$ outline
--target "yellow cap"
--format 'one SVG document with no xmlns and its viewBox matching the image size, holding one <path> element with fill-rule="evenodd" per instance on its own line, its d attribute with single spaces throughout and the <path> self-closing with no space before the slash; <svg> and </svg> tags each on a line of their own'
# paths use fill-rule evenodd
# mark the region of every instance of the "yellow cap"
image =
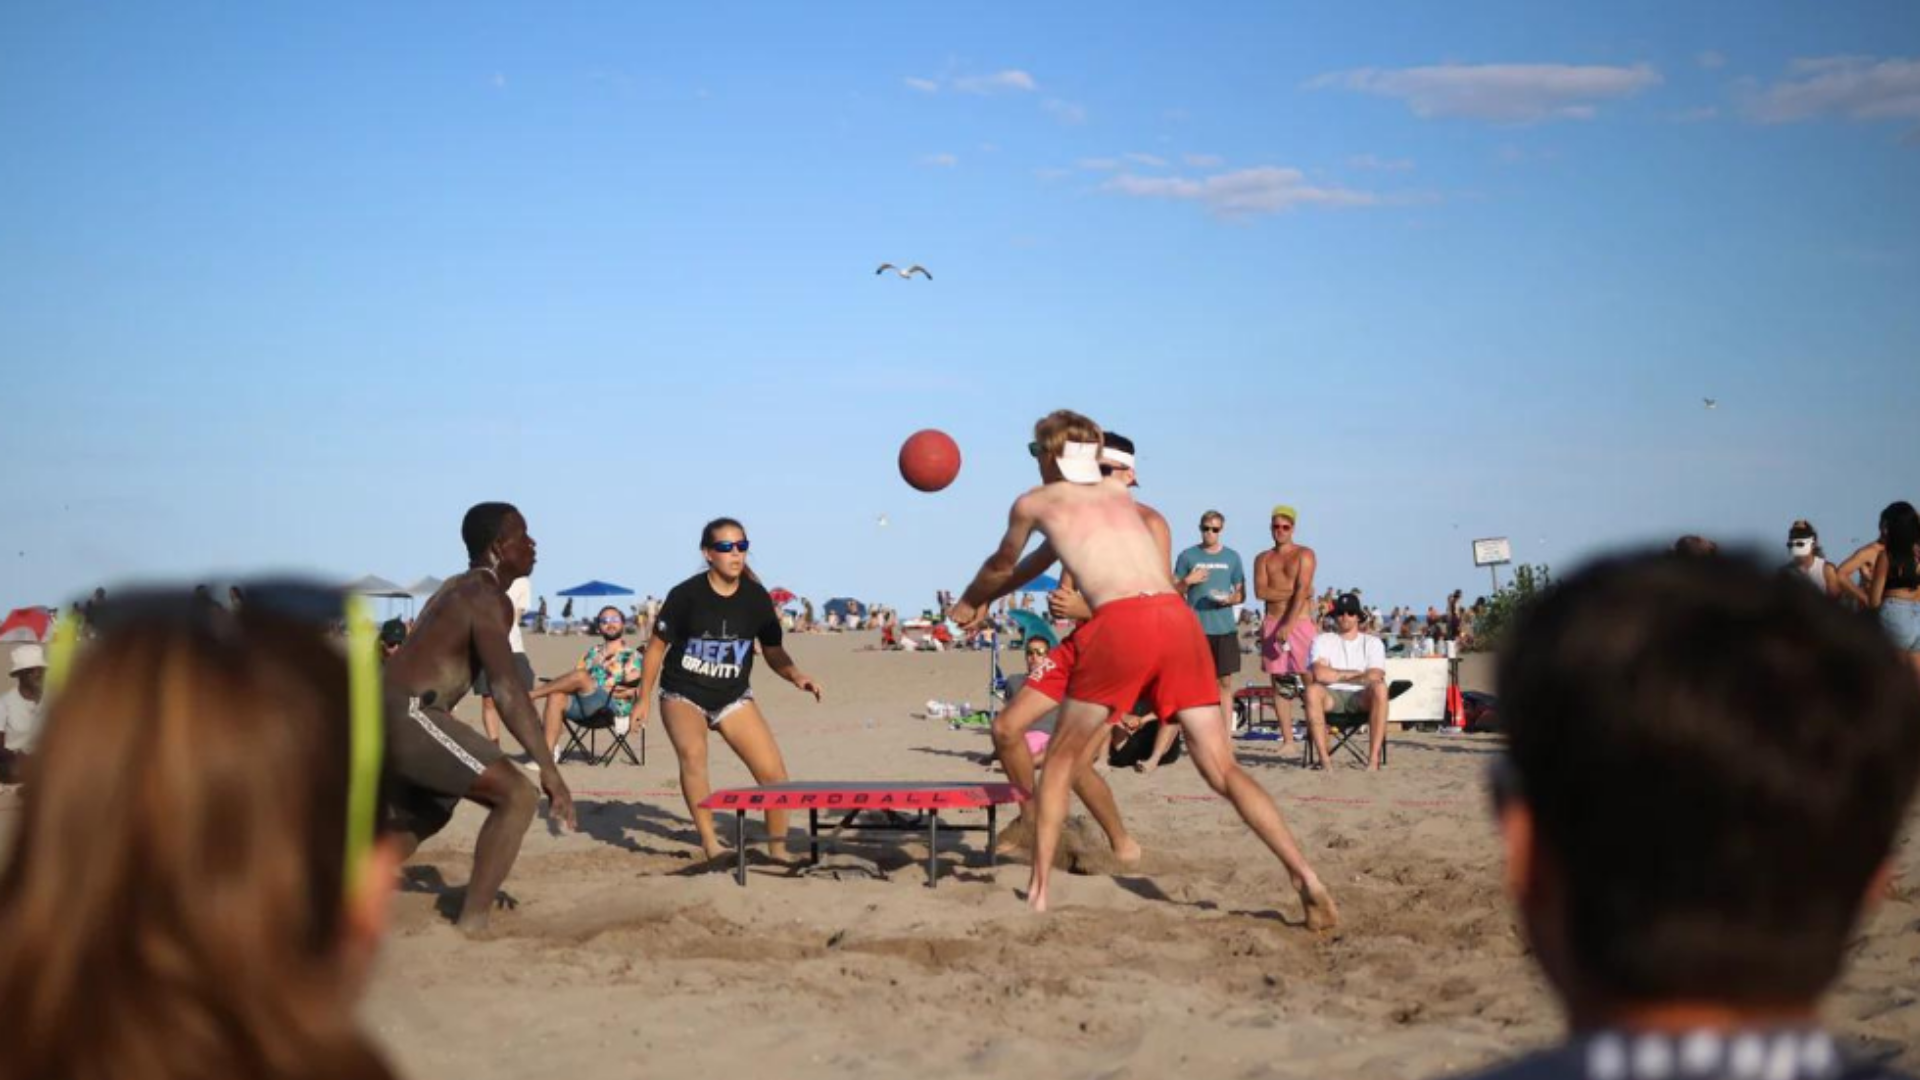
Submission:
<svg viewBox="0 0 1920 1080">
<path fill-rule="evenodd" d="M 1298 514 L 1296 509 L 1292 506 L 1284 504 L 1280 504 L 1273 507 L 1270 517 L 1284 517 L 1297 524 Z"/>
</svg>

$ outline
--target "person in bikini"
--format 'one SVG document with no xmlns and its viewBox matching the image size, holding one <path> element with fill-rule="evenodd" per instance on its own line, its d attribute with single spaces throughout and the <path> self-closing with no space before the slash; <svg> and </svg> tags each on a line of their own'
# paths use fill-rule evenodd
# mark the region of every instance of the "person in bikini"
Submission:
<svg viewBox="0 0 1920 1080">
<path fill-rule="evenodd" d="M 1253 573 L 1256 596 L 1266 605 L 1260 635 L 1262 666 L 1271 679 L 1275 693 L 1275 710 L 1280 722 L 1281 750 L 1294 746 L 1290 701 L 1300 693 L 1310 669 L 1309 653 L 1318 630 L 1310 614 L 1317 557 L 1312 549 L 1293 541 L 1298 512 L 1290 505 L 1275 505 L 1270 516 L 1274 547 L 1256 556 Z"/>
<path fill-rule="evenodd" d="M 510 504 L 489 501 L 472 507 L 463 518 L 462 536 L 470 557 L 470 569 L 447 580 L 427 602 L 405 642 L 386 660 L 384 671 L 388 740 L 388 824 L 405 858 L 446 825 L 462 798 L 487 807 L 487 818 L 478 835 L 469 884 L 457 925 L 468 933 L 484 929 L 537 808 L 539 794 L 522 771 L 504 758 L 499 745 L 452 716 L 451 710 L 484 670 L 504 724 L 532 757 L 553 818 L 575 828 L 572 797 L 553 760 L 508 641 L 512 609 L 504 586 L 532 571 L 537 551 L 522 515 Z"/>
<path fill-rule="evenodd" d="M 718 733 L 742 760 L 758 784 L 781 783 L 788 778 L 783 758 L 749 685 L 756 642 L 774 672 L 820 701 L 823 687 L 799 669 L 783 645 L 783 629 L 769 593 L 747 566 L 748 539 L 740 521 L 721 517 L 704 526 L 699 544 L 709 568 L 674 587 L 660 608 L 643 664 L 645 685 L 633 709 L 633 724 L 645 723 L 649 702 L 658 688 L 663 724 L 678 757 L 681 788 L 705 854 L 710 859 L 723 854 L 710 811 L 699 806 L 711 793 L 707 754 L 709 732 Z M 770 852 L 776 860 L 787 861 L 787 812 L 769 809 L 766 816 Z"/>
<path fill-rule="evenodd" d="M 1338 924 L 1334 901 L 1291 835 L 1272 797 L 1236 764 L 1216 682 L 1212 652 L 1195 615 L 1173 587 L 1165 554 L 1123 483 L 1099 471 L 1100 428 L 1085 416 L 1062 409 L 1038 421 L 1030 451 L 1036 458 L 1043 483 L 1014 500 L 1004 538 L 981 567 L 951 615 L 966 627 L 983 619 L 991 602 L 1039 575 L 1039 568 L 1057 559 L 1073 577 L 1092 610 L 1092 618 L 1076 632 L 1077 654 L 1036 796 L 1037 835 L 1028 903 L 1035 911 L 1047 910 L 1052 863 L 1066 816 L 1068 793 L 1081 768 L 1108 745 L 1104 727 L 1145 698 L 1158 716 L 1180 721 L 1189 753 L 1209 787 L 1231 801 L 1239 815 L 1281 861 L 1305 909 L 1307 926 L 1320 930 Z M 1035 531 L 1043 536 L 1041 547 L 1024 561 L 1020 556 Z"/>
<path fill-rule="evenodd" d="M 998 759 L 1011 782 L 1024 792 L 1033 792 L 1036 762 L 1032 742 L 1027 737 L 1031 728 L 1063 701 L 1078 651 L 1074 633 L 1036 662 L 1030 657 L 1027 681 L 1002 712 L 995 717 L 991 730 Z M 1110 787 L 1089 762 L 1075 777 L 1073 789 L 1107 837 L 1115 857 L 1124 865 L 1137 864 L 1142 854 L 1139 844 L 1126 830 Z M 1131 440 L 1116 433 L 1104 433 L 1099 463 L 1101 473 L 1130 488 L 1137 486 L 1135 448 Z M 1061 587 L 1049 596 L 1050 614 L 1056 619 L 1084 621 L 1093 615 L 1069 574 L 1062 575 Z M 1167 564 L 1171 566 L 1171 535 L 1165 518 L 1147 504 L 1135 502 L 1141 520 L 1153 535 Z M 1002 836 L 999 846 L 1004 853 L 1018 849 L 1030 823 L 1024 808 Z M 1021 567 L 1038 575 L 1049 566 Z"/>
</svg>

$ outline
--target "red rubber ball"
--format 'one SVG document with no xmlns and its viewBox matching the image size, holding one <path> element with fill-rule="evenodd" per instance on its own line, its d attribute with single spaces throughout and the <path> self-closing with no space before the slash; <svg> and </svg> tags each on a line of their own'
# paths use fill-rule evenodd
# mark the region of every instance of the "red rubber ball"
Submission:
<svg viewBox="0 0 1920 1080">
<path fill-rule="evenodd" d="M 922 492 L 937 492 L 949 486 L 957 476 L 961 466 L 961 453 L 955 441 L 941 430 L 925 429 L 912 434 L 901 446 L 898 462 L 901 476 L 909 485 Z"/>
</svg>

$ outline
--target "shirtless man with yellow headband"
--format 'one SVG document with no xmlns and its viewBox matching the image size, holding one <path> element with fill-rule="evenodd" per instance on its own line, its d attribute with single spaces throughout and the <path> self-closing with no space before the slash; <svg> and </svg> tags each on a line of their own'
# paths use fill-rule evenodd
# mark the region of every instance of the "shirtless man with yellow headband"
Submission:
<svg viewBox="0 0 1920 1080">
<path fill-rule="evenodd" d="M 1309 652 L 1317 630 L 1311 612 L 1317 557 L 1311 548 L 1293 542 L 1298 513 L 1294 506 L 1276 504 L 1270 515 L 1274 547 L 1256 556 L 1253 575 L 1256 597 L 1266 605 L 1260 636 L 1262 669 L 1271 677 L 1275 693 L 1275 707 L 1280 719 L 1281 750 L 1294 746 L 1290 702 L 1310 668 Z"/>
</svg>

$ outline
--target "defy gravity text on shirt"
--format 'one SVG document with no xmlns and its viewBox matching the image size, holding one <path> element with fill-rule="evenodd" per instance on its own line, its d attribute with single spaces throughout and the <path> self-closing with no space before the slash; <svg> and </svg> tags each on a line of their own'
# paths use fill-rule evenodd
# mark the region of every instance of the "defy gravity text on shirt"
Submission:
<svg viewBox="0 0 1920 1080">
<path fill-rule="evenodd" d="M 755 640 L 765 647 L 779 646 L 784 638 L 769 593 L 756 582 L 744 579 L 731 597 L 717 594 L 703 572 L 675 587 L 667 596 L 655 628 L 671 644 L 663 665 L 661 689 L 684 696 L 707 708 L 718 709 L 738 699 L 748 691 Z"/>
</svg>

